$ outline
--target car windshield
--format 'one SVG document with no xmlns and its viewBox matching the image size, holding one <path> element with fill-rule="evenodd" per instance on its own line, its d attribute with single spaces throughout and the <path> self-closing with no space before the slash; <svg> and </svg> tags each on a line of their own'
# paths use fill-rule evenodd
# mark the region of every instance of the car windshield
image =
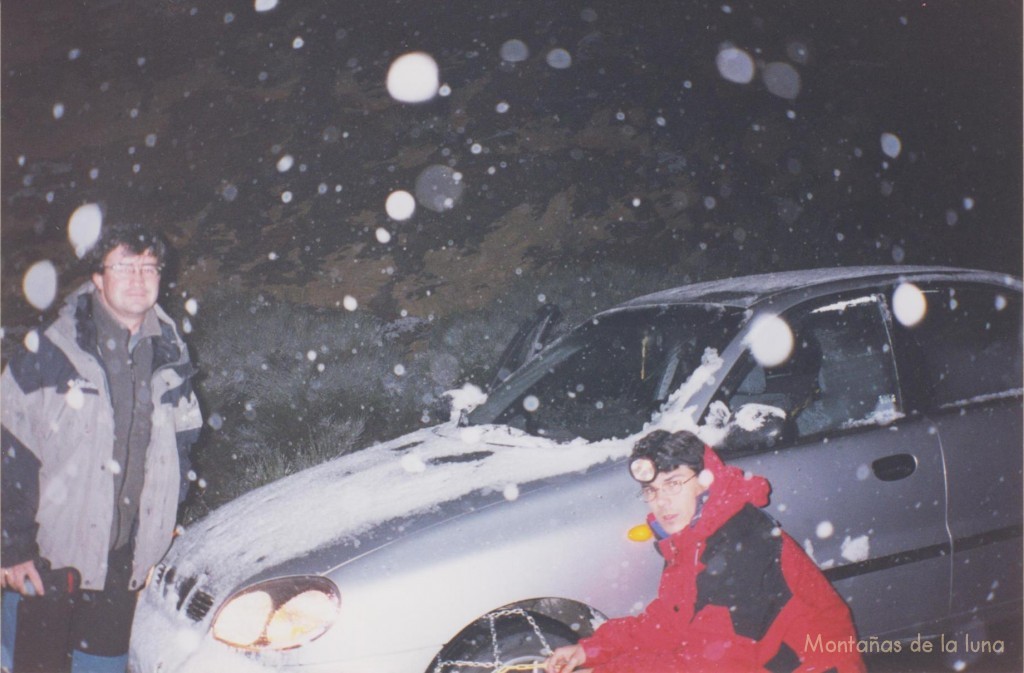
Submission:
<svg viewBox="0 0 1024 673">
<path fill-rule="evenodd" d="M 634 434 L 699 365 L 706 347 L 721 350 L 734 336 L 742 320 L 743 310 L 715 305 L 684 305 L 621 311 L 591 320 L 552 344 L 491 392 L 487 401 L 467 416 L 470 424 L 500 423 L 564 442 L 580 436 L 591 441 Z"/>
</svg>

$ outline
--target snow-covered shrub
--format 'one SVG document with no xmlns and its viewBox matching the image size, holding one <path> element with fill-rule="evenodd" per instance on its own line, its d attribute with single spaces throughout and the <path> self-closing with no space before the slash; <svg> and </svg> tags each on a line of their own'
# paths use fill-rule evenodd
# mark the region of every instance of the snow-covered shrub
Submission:
<svg viewBox="0 0 1024 673">
<path fill-rule="evenodd" d="M 400 386 L 393 385 L 395 363 L 402 361 L 404 352 L 417 330 L 389 337 L 388 326 L 368 312 L 328 311 L 260 297 L 225 295 L 206 298 L 203 313 L 217 318 L 198 321 L 191 343 L 200 372 L 195 383 L 208 423 L 192 454 L 205 487 L 193 494 L 192 515 L 222 503 L 256 486 L 362 446 L 377 438 L 411 430 L 420 425 L 420 411 L 406 400 L 419 388 L 432 395 L 432 388 L 411 380 Z"/>
<path fill-rule="evenodd" d="M 503 294 L 472 309 L 436 316 L 407 316 L 388 321 L 367 310 L 322 309 L 279 299 L 225 292 L 206 297 L 189 342 L 200 371 L 195 383 L 208 424 L 193 452 L 201 487 L 193 490 L 185 516 L 189 520 L 257 486 L 331 458 L 450 418 L 443 392 L 472 382 L 484 389 L 496 375 L 494 369 L 511 336 L 544 303 L 558 303 L 565 317 L 556 332 L 563 332 L 596 312 L 644 292 L 689 282 L 669 270 L 641 271 L 608 263 L 588 271 L 562 269 L 516 283 Z"/>
</svg>

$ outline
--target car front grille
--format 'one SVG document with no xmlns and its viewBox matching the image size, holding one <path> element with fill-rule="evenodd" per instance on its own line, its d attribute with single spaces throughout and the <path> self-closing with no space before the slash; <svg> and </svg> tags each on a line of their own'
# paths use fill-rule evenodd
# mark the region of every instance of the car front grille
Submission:
<svg viewBox="0 0 1024 673">
<path fill-rule="evenodd" d="M 204 575 L 179 577 L 175 568 L 160 564 L 155 569 L 153 579 L 156 589 L 163 596 L 173 596 L 176 611 L 183 612 L 190 619 L 195 622 L 200 622 L 206 617 L 214 605 L 215 597 L 200 587 L 206 578 Z"/>
<path fill-rule="evenodd" d="M 208 614 L 213 605 L 214 597 L 210 594 L 203 591 L 197 591 L 193 596 L 186 609 L 186 614 L 194 621 L 199 622 Z"/>
</svg>

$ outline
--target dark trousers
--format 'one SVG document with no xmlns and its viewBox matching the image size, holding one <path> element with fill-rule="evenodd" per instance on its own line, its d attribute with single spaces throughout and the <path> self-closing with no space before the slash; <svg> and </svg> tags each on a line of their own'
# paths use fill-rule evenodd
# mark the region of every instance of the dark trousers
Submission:
<svg viewBox="0 0 1024 673">
<path fill-rule="evenodd" d="M 18 604 L 13 657 L 13 673 L 65 673 L 71 670 L 72 652 L 76 650 L 92 655 L 106 657 L 120 656 L 127 653 L 131 627 L 138 592 L 127 589 L 131 574 L 132 550 L 127 546 L 110 552 L 108 560 L 109 565 L 105 589 L 101 591 L 84 590 L 69 594 L 35 597 L 22 597 Z"/>
</svg>

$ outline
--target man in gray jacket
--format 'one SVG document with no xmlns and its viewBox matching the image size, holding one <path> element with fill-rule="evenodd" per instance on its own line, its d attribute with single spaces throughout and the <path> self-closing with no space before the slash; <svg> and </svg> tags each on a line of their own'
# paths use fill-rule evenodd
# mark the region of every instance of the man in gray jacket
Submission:
<svg viewBox="0 0 1024 673">
<path fill-rule="evenodd" d="M 163 556 L 171 542 L 178 506 L 187 491 L 188 451 L 203 422 L 191 384 L 193 365 L 173 322 L 156 303 L 167 246 L 154 233 L 138 225 L 109 227 L 91 253 L 93 278 L 70 295 L 54 321 L 12 355 L 2 375 L 2 547 L 0 555 L 5 617 L 17 614 L 13 638 L 4 638 L 5 663 L 20 671 L 123 671 L 136 598 L 151 567 Z"/>
</svg>

